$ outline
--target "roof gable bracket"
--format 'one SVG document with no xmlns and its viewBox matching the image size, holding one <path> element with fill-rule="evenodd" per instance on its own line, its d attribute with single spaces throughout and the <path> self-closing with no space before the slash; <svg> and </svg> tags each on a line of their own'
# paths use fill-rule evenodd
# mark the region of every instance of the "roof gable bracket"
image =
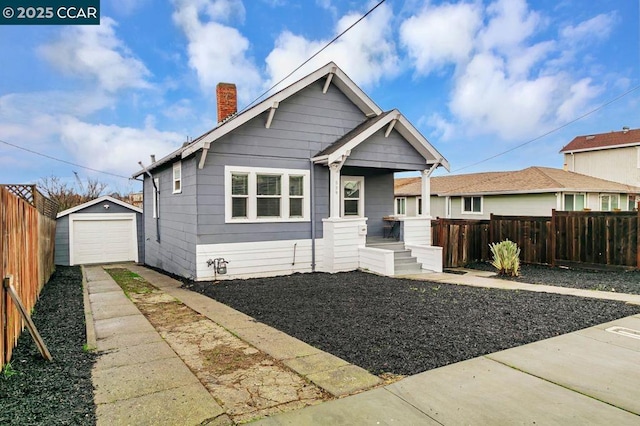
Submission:
<svg viewBox="0 0 640 426">
<path fill-rule="evenodd" d="M 327 92 L 333 77 L 336 71 L 336 67 L 332 67 L 330 72 L 328 75 L 323 88 L 323 94 L 326 94 Z"/>
<path fill-rule="evenodd" d="M 203 145 L 203 151 L 198 165 L 198 169 L 203 169 L 210 146 L 210 142 L 205 142 Z"/>
<path fill-rule="evenodd" d="M 265 128 L 269 129 L 271 125 L 276 110 L 279 106 L 279 102 L 274 102 L 272 106 L 269 111 L 269 113 L 265 126 Z"/>
<path fill-rule="evenodd" d="M 386 139 L 389 136 L 395 125 L 398 119 L 399 115 L 399 113 L 389 124 L 389 125 L 386 130 L 384 135 Z"/>
</svg>

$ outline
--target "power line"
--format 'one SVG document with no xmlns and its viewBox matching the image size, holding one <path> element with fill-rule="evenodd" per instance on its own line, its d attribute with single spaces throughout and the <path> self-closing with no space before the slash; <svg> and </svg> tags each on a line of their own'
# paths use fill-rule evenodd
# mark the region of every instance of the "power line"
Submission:
<svg viewBox="0 0 640 426">
<path fill-rule="evenodd" d="M 248 109 L 260 99 L 276 87 L 281 83 L 287 79 L 318 55 L 326 49 L 365 18 L 386 1 L 387 0 L 381 0 L 374 6 L 363 15 L 356 21 L 343 31 L 326 44 L 292 71 L 265 91 L 243 108 L 244 109 L 237 114 L 239 114 Z"/>
<path fill-rule="evenodd" d="M 95 172 L 104 174 L 109 175 L 115 177 L 127 179 L 132 179 L 129 177 L 92 168 L 65 160 L 61 159 L 20 146 L 0 139 L 0 143 L 2 143 L 15 148 L 37 155 L 56 161 Z"/>
<path fill-rule="evenodd" d="M 617 101 L 640 88 L 640 84 L 632 88 L 592 110 L 566 123 L 532 139 L 499 153 L 479 161 L 457 169 L 452 171 L 452 173 L 457 172 L 481 164 L 506 154 L 522 147 L 545 137 L 570 125 L 594 113 L 603 109 L 609 105 Z"/>
</svg>

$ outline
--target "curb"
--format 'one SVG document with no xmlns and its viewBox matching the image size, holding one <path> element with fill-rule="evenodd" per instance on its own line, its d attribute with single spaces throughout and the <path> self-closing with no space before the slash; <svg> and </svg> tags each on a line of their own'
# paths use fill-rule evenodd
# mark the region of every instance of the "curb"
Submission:
<svg viewBox="0 0 640 426">
<path fill-rule="evenodd" d="M 97 343 L 95 330 L 93 318 L 87 285 L 86 271 L 84 265 L 81 265 L 82 277 L 83 296 L 84 308 L 84 312 L 86 331 L 86 350 L 91 351 L 95 351 L 97 348 Z"/>
</svg>

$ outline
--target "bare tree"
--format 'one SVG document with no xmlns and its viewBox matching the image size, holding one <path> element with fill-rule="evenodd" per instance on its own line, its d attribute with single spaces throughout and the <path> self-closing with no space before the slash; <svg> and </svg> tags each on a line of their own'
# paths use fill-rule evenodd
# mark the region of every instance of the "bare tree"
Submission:
<svg viewBox="0 0 640 426">
<path fill-rule="evenodd" d="M 72 185 L 56 176 L 52 176 L 40 178 L 37 184 L 38 188 L 42 190 L 48 198 L 58 203 L 59 212 L 81 204 L 96 198 L 100 197 L 109 185 L 96 179 L 88 178 L 84 184 L 76 174 L 76 185 Z"/>
</svg>

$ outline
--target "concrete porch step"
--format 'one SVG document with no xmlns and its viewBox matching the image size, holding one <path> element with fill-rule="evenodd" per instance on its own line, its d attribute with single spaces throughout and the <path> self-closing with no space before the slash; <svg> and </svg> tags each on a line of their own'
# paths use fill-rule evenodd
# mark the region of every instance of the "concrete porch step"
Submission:
<svg viewBox="0 0 640 426">
<path fill-rule="evenodd" d="M 401 275 L 417 273 L 421 273 L 422 271 L 422 264 L 415 262 L 414 263 L 408 264 L 396 264 L 395 266 L 394 275 Z"/>
<path fill-rule="evenodd" d="M 391 239 L 387 239 L 379 237 L 368 237 L 366 246 L 368 247 L 394 251 L 394 275 L 399 275 L 416 273 L 420 273 L 422 270 L 422 264 L 418 263 L 416 257 L 411 256 L 411 250 L 406 249 L 404 242 Z"/>
</svg>

